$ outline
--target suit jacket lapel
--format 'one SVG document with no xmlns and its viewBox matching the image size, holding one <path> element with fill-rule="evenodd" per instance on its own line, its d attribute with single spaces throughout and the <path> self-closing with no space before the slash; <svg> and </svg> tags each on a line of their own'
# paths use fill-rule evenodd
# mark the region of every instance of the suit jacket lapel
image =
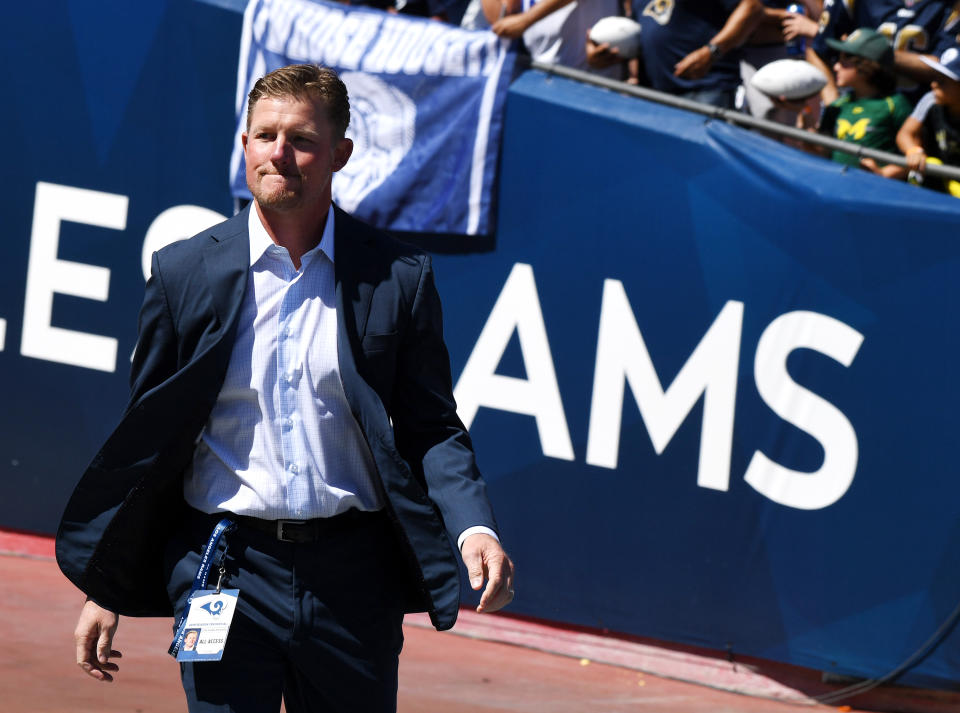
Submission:
<svg viewBox="0 0 960 713">
<path fill-rule="evenodd" d="M 335 270 L 336 302 L 338 314 L 338 357 L 341 379 L 345 395 L 354 415 L 369 438 L 377 429 L 375 416 L 384 410 L 375 394 L 359 374 L 356 355 L 361 353 L 361 342 L 365 332 L 376 282 L 366 272 L 377 262 L 371 253 L 370 238 L 366 226 L 334 206 L 335 220 Z"/>
<path fill-rule="evenodd" d="M 359 343 L 365 333 L 375 285 L 375 280 L 366 279 L 365 268 L 374 263 L 367 254 L 370 249 L 367 232 L 362 225 L 334 205 L 335 225 L 335 277 L 338 318 L 338 345 L 342 347 L 345 342 L 350 345 L 350 353 L 359 348 Z M 341 361 L 347 355 L 341 350 Z"/>
<path fill-rule="evenodd" d="M 245 292 L 249 267 L 249 236 L 247 226 L 250 205 L 238 214 L 211 233 L 209 243 L 203 248 L 203 261 L 212 297 L 212 301 L 221 329 L 230 325 L 238 313 Z"/>
</svg>

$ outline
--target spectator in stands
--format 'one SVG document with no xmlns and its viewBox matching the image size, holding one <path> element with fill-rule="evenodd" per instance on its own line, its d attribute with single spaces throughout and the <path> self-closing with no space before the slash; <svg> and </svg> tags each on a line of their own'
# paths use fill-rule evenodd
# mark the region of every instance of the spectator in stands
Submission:
<svg viewBox="0 0 960 713">
<path fill-rule="evenodd" d="M 907 158 L 908 168 L 920 175 L 920 182 L 936 190 L 944 190 L 960 198 L 960 187 L 953 181 L 922 179 L 928 161 L 960 166 L 960 50 L 951 47 L 941 56 L 940 61 L 926 60 L 939 77 L 932 82 L 932 90 L 921 99 L 911 116 L 907 118 L 897 136 L 897 145 Z"/>
<path fill-rule="evenodd" d="M 805 0 L 804 4 L 807 10 L 806 14 L 793 13 L 784 11 L 781 17 L 781 25 L 785 41 L 789 42 L 801 38 L 807 41 L 807 47 L 816 37 L 819 30 L 819 21 L 822 15 L 823 3 L 819 0 Z"/>
<path fill-rule="evenodd" d="M 428 17 L 432 19 L 459 25 L 469 0 L 396 0 L 396 8 L 400 13 Z"/>
<path fill-rule="evenodd" d="M 762 17 L 763 7 L 758 0 L 632 0 L 632 15 L 642 26 L 640 82 L 655 89 L 723 108 L 734 108 L 736 89 L 740 85 L 739 48 L 750 35 Z M 623 61 L 617 52 L 604 44 L 599 45 L 587 40 L 587 55 L 590 66 L 603 67 Z"/>
<path fill-rule="evenodd" d="M 848 90 L 824 110 L 819 132 L 862 146 L 889 152 L 897 152 L 896 137 L 898 131 L 910 113 L 910 104 L 903 95 L 896 92 L 896 78 L 891 69 L 893 65 L 893 49 L 886 38 L 875 30 L 860 28 L 851 33 L 845 41 L 827 39 L 828 44 L 840 54 L 834 67 L 836 87 Z M 832 160 L 849 165 L 858 165 L 886 177 L 902 179 L 906 177 L 906 169 L 893 164 L 879 165 L 871 158 L 859 160 L 855 155 L 840 151 L 833 151 Z"/>
<path fill-rule="evenodd" d="M 738 108 L 754 116 L 791 125 L 795 123 L 796 113 L 778 106 L 772 99 L 750 85 L 750 81 L 755 73 L 768 63 L 787 58 L 804 59 L 804 43 L 809 38 L 800 32 L 800 28 L 812 38 L 816 34 L 822 3 L 818 0 L 762 0 L 764 5 L 762 18 L 743 48 L 740 69 L 743 91 L 743 101 L 738 103 Z M 804 6 L 805 15 L 787 12 L 788 7 L 797 4 Z M 788 41 L 794 43 L 791 47 L 787 46 Z M 800 20 L 809 25 L 799 25 Z"/>
<path fill-rule="evenodd" d="M 341 0 L 344 4 L 374 8 L 386 11 L 431 18 L 435 20 L 459 25 L 470 0 Z"/>
<path fill-rule="evenodd" d="M 560 64 L 578 69 L 589 70 L 583 39 L 589 30 L 600 18 L 620 14 L 617 0 L 482 0 L 484 15 L 491 25 L 491 30 L 499 36 L 514 39 L 521 38 L 534 61 Z M 621 74 L 619 68 L 603 70 L 605 74 L 619 78 Z"/>
<path fill-rule="evenodd" d="M 922 54 L 934 59 L 957 42 L 956 32 L 960 29 L 960 12 L 954 10 L 955 0 L 916 0 L 912 3 L 901 0 L 825 0 L 819 31 L 808 51 L 807 60 L 818 66 L 831 79 L 821 95 L 825 104 L 831 104 L 839 94 L 827 68 L 837 59 L 827 40 L 839 40 L 858 27 L 875 28 L 890 40 L 894 48 L 894 64 L 896 72 L 905 77 L 899 88 L 912 102 L 918 100 L 926 86 L 936 78 L 936 72 L 921 60 Z"/>
</svg>

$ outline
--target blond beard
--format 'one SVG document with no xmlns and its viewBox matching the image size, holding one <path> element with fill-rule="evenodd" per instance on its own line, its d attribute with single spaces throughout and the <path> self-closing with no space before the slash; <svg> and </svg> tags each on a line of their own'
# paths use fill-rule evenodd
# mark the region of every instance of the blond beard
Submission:
<svg viewBox="0 0 960 713">
<path fill-rule="evenodd" d="M 271 189 L 264 189 L 262 179 L 266 176 L 279 174 L 258 174 L 259 181 L 253 186 L 247 185 L 254 198 L 260 206 L 271 210 L 282 211 L 291 209 L 299 205 L 303 193 L 285 187 L 281 185 Z M 302 177 L 298 177 L 302 188 L 303 182 Z"/>
</svg>

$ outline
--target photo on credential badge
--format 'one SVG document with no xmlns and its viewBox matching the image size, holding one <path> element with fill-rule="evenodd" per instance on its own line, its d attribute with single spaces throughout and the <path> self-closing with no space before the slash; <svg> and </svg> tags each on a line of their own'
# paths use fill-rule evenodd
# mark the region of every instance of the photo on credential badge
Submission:
<svg viewBox="0 0 960 713">
<path fill-rule="evenodd" d="M 183 651 L 194 651 L 199 637 L 200 631 L 199 629 L 191 629 L 185 632 L 183 647 Z"/>
<path fill-rule="evenodd" d="M 222 657 L 236 605 L 239 590 L 223 590 L 219 591 L 205 590 L 196 593 L 188 602 L 188 609 L 184 623 L 183 642 L 176 656 L 178 662 L 199 661 L 219 661 Z"/>
</svg>

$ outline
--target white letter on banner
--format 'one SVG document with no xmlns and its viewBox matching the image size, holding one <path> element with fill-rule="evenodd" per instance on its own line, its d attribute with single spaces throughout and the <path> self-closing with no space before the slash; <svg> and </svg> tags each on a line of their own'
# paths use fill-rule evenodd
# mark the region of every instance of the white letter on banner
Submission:
<svg viewBox="0 0 960 713">
<path fill-rule="evenodd" d="M 108 372 L 115 371 L 117 339 L 51 326 L 54 293 L 60 293 L 104 302 L 108 299 L 110 269 L 57 259 L 60 223 L 66 221 L 119 230 L 125 230 L 128 204 L 127 196 L 47 183 L 37 182 L 36 190 L 25 300 L 21 355 Z"/>
<path fill-rule="evenodd" d="M 269 51 L 280 54 L 285 52 L 293 30 L 293 23 L 298 15 L 301 8 L 301 3 L 278 2 L 271 5 L 267 20 L 268 24 L 264 44 Z"/>
<path fill-rule="evenodd" d="M 5 347 L 6 321 L 5 319 L 0 319 L 0 351 L 3 351 Z"/>
<path fill-rule="evenodd" d="M 394 49 L 402 35 L 402 24 L 395 18 L 388 17 L 382 24 L 379 36 L 371 49 L 362 60 L 361 70 L 368 73 L 382 73 L 386 71 L 385 67 L 387 60 L 395 55 Z"/>
<path fill-rule="evenodd" d="M 443 75 L 449 77 L 460 77 L 466 75 L 466 43 L 461 39 L 454 39 L 448 46 L 444 58 Z"/>
<path fill-rule="evenodd" d="M 488 40 L 483 38 L 470 42 L 467 49 L 467 75 L 473 77 L 479 76 L 481 72 L 484 51 L 488 45 Z"/>
<path fill-rule="evenodd" d="M 484 66 L 482 72 L 483 76 L 488 77 L 495 72 L 499 71 L 501 56 L 506 53 L 511 40 L 497 37 L 489 33 L 491 36 L 489 41 L 488 50 L 485 55 Z"/>
<path fill-rule="evenodd" d="M 431 72 L 425 65 L 428 54 L 436 47 L 445 31 L 441 23 L 433 22 L 425 25 L 422 35 L 417 37 L 417 41 L 411 48 L 405 62 L 402 66 L 402 71 L 409 75 L 413 75 L 423 73 L 429 75 L 436 75 L 439 70 L 439 64 L 436 71 Z"/>
<path fill-rule="evenodd" d="M 320 22 L 316 23 L 311 30 L 307 51 L 309 59 L 313 62 L 320 62 L 324 48 L 332 39 L 339 30 L 344 20 L 344 14 L 341 10 L 330 8 L 325 8 Z"/>
<path fill-rule="evenodd" d="M 603 294 L 586 458 L 588 464 L 611 468 L 617 467 L 625 380 L 629 383 L 657 455 L 661 454 L 702 393 L 704 402 L 697 484 L 702 487 L 724 491 L 728 490 L 743 304 L 739 301 L 728 301 L 667 390 L 663 390 L 621 282 L 617 280 L 606 280 Z"/>
<path fill-rule="evenodd" d="M 324 7 L 317 5 L 310 5 L 303 8 L 291 30 L 292 34 L 286 49 L 285 56 L 292 60 L 305 62 L 311 57 L 311 39 L 312 35 L 323 20 L 327 11 Z"/>
<path fill-rule="evenodd" d="M 461 419 L 469 428 L 480 406 L 488 407 L 535 417 L 542 449 L 545 456 L 568 460 L 574 460 L 574 453 L 562 404 L 531 265 L 516 263 L 513 268 L 496 302 L 458 381 L 454 393 Z M 495 373 L 515 329 L 518 334 L 527 380 L 504 376 Z"/>
<path fill-rule="evenodd" d="M 430 76 L 435 76 L 441 74 L 443 67 L 444 57 L 448 43 L 450 33 L 446 32 L 436 33 L 435 38 L 426 49 L 426 51 L 423 62 L 423 73 Z"/>
<path fill-rule="evenodd" d="M 852 483 L 858 460 L 858 444 L 856 434 L 849 420 L 832 404 L 793 381 L 787 372 L 786 363 L 788 355 L 797 348 L 812 349 L 831 357 L 846 367 L 850 366 L 863 341 L 863 335 L 844 323 L 829 316 L 807 311 L 794 311 L 780 316 L 767 327 L 759 340 L 754 363 L 755 380 L 761 397 L 777 415 L 814 437 L 824 448 L 824 461 L 819 469 L 811 473 L 799 472 L 775 463 L 759 451 L 755 452 L 745 475 L 745 481 L 762 494 L 780 504 L 799 509 L 810 510 L 827 507 L 843 496 Z"/>
<path fill-rule="evenodd" d="M 349 70 L 357 69 L 369 44 L 377 33 L 381 23 L 382 19 L 379 15 L 360 15 L 361 22 L 340 58 L 340 67 Z"/>
<path fill-rule="evenodd" d="M 385 23 L 395 24 L 398 34 L 398 40 L 393 52 L 387 59 L 383 71 L 388 74 L 397 74 L 403 69 L 412 51 L 416 48 L 426 29 L 427 25 L 422 23 L 409 23 L 398 18 L 391 23 L 391 17 Z M 422 57 L 416 71 L 411 73 L 417 73 L 422 62 Z"/>
<path fill-rule="evenodd" d="M 150 275 L 152 254 L 165 246 L 180 240 L 188 238 L 205 229 L 225 220 L 225 216 L 204 207 L 192 205 L 179 205 L 166 209 L 155 218 L 146 232 L 141 255 L 142 269 L 145 281 Z"/>
<path fill-rule="evenodd" d="M 360 25 L 361 21 L 359 14 L 348 14 L 344 20 L 337 34 L 332 37 L 331 41 L 325 45 L 323 55 L 325 64 L 329 66 L 335 66 L 340 64 L 340 58 L 346 48 L 347 44 L 352 38 Z"/>
</svg>

